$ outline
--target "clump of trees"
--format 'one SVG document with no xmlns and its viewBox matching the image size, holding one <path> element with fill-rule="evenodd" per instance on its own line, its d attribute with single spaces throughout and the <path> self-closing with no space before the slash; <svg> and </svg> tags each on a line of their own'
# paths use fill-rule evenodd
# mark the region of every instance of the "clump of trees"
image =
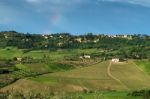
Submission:
<svg viewBox="0 0 150 99">
<path fill-rule="evenodd" d="M 142 96 L 143 98 L 144 99 L 149 99 L 150 97 L 150 90 L 140 90 L 138 91 L 134 91 L 128 94 L 128 96 L 133 96 L 137 97 L 138 96 Z"/>
</svg>

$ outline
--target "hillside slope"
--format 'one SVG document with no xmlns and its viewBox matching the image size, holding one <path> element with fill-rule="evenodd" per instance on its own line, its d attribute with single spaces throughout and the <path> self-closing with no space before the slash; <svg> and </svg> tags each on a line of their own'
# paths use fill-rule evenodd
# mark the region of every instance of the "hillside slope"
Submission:
<svg viewBox="0 0 150 99">
<path fill-rule="evenodd" d="M 150 88 L 150 84 L 149 86 L 150 80 L 150 76 L 140 70 L 133 62 L 134 61 L 130 61 L 127 63 L 111 63 L 111 67 L 109 67 L 110 62 L 108 61 L 106 61 L 92 66 L 81 68 L 80 68 L 64 72 L 60 72 L 43 75 L 33 78 L 28 78 L 21 80 L 20 80 L 13 84 L 2 89 L 3 91 L 11 89 L 28 90 L 35 89 L 40 91 L 41 89 L 46 90 L 62 92 L 62 90 L 64 91 L 71 92 L 75 91 L 94 90 L 115 90 L 119 91 L 124 90 L 135 90 L 147 88 Z M 108 73 L 108 68 L 110 68 L 110 72 L 112 76 L 119 80 L 119 81 L 116 80 L 111 77 Z"/>
</svg>

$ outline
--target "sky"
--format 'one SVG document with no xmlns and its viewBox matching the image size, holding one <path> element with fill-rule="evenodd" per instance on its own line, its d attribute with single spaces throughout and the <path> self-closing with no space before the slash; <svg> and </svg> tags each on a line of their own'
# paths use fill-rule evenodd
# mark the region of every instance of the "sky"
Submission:
<svg viewBox="0 0 150 99">
<path fill-rule="evenodd" d="M 91 32 L 95 34 L 103 33 L 106 34 L 150 34 L 150 0 L 0 0 L 0 31 L 4 31 L 13 30 L 20 32 L 27 33 L 37 33 L 46 34 L 57 33 L 61 33 L 65 32 L 73 34 L 83 34 Z"/>
</svg>

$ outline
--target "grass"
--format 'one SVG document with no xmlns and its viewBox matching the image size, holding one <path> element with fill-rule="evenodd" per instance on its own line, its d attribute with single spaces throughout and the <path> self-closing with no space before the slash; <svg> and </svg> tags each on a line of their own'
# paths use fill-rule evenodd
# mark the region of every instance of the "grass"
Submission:
<svg viewBox="0 0 150 99">
<path fill-rule="evenodd" d="M 81 98 L 82 99 L 143 99 L 143 97 L 141 96 L 136 96 L 138 97 L 132 96 L 128 96 L 128 94 L 127 96 L 128 92 L 120 91 L 122 92 L 103 92 L 89 93 L 77 93 L 69 94 L 68 97 L 71 96 L 77 99 L 79 98 L 76 97 L 81 97 L 79 99 Z"/>
<path fill-rule="evenodd" d="M 31 63 L 33 64 L 17 64 L 16 67 L 17 68 L 20 70 L 27 71 L 33 73 L 42 73 L 49 72 L 45 65 L 46 64 L 35 63 Z"/>
<path fill-rule="evenodd" d="M 0 53 L 0 58 L 5 59 L 11 59 L 15 57 L 24 57 L 28 56 L 32 57 L 36 59 L 42 59 L 44 55 L 46 55 L 50 57 L 53 61 L 56 60 L 60 60 L 65 58 L 66 57 L 74 56 L 78 56 L 82 54 L 82 53 L 89 54 L 90 54 L 94 53 L 98 51 L 97 49 L 71 49 L 73 50 L 69 49 L 62 49 L 64 50 L 60 49 L 55 51 L 41 50 L 36 50 L 30 51 L 26 53 L 23 53 L 23 50 L 15 48 L 16 47 L 9 47 L 5 48 L 1 48 L 0 51 L 1 55 Z"/>
<path fill-rule="evenodd" d="M 86 79 L 109 79 L 109 78 L 106 72 L 107 68 L 107 66 L 109 62 L 102 62 L 104 63 L 97 64 L 93 66 L 89 67 L 74 69 L 76 70 L 72 70 L 65 72 L 59 72 L 47 75 L 43 75 L 46 76 L 54 76 L 57 77 L 55 76 L 60 77 L 75 78 L 79 78 L 83 79 L 81 78 Z"/>
<path fill-rule="evenodd" d="M 0 74 L 0 88 L 10 84 L 10 83 L 14 81 L 14 79 L 11 74 Z"/>
<path fill-rule="evenodd" d="M 31 80 L 37 81 L 39 80 L 45 83 L 49 83 L 49 82 L 53 83 L 57 83 L 64 87 L 63 88 L 65 91 L 65 86 L 72 85 L 70 86 L 76 90 L 73 86 L 80 87 L 83 89 L 85 88 L 91 90 L 126 90 L 123 85 L 114 80 L 108 76 L 107 71 L 107 69 L 109 62 L 107 61 L 99 64 L 97 64 L 93 66 L 81 68 L 76 69 L 64 72 L 59 72 L 43 75 L 36 78 L 30 79 Z M 112 75 L 119 79 L 123 84 L 131 90 L 138 90 L 143 89 L 150 88 L 149 82 L 150 83 L 150 76 L 141 71 L 136 67 L 132 61 L 127 62 L 129 63 L 117 64 L 112 64 L 111 71 Z M 52 79 L 56 79 L 55 80 L 51 80 Z M 51 79 L 49 80 L 47 79 Z M 60 89 L 61 91 L 61 88 Z M 67 91 L 67 88 L 66 89 Z"/>
<path fill-rule="evenodd" d="M 107 72 L 107 67 L 109 63 L 108 61 L 106 62 L 104 62 L 90 67 L 86 67 L 77 69 L 64 72 L 58 72 L 50 74 L 45 74 L 47 75 L 40 76 L 32 80 L 36 80 L 43 79 L 41 80 L 45 83 L 46 81 L 48 84 L 49 80 L 47 80 L 47 78 L 52 79 L 50 78 L 56 79 L 57 83 L 58 83 L 62 86 L 63 86 L 64 90 L 65 90 L 65 86 L 66 86 L 66 90 L 69 88 L 67 88 L 68 86 L 73 88 L 72 91 L 75 90 L 79 89 L 80 90 L 84 90 L 82 89 L 86 88 L 90 90 L 111 90 L 116 89 L 120 90 L 121 89 L 122 91 L 123 87 L 124 86 L 122 86 L 117 82 L 112 79 L 108 76 L 106 70 Z M 61 91 L 61 88 L 60 89 Z"/>
<path fill-rule="evenodd" d="M 23 64 L 16 64 L 16 68 L 23 70 L 28 70 L 28 68 Z"/>
<path fill-rule="evenodd" d="M 30 90 L 24 93 L 21 93 L 17 91 L 9 90 L 9 92 L 5 93 L 0 93 L 0 98 L 4 99 L 7 99 L 11 97 L 13 99 L 19 99 L 24 98 L 31 99 L 35 98 L 33 99 L 150 99 L 148 98 L 144 98 L 144 96 L 133 96 L 127 94 L 130 92 L 122 92 L 124 91 L 120 92 L 94 92 L 90 93 L 82 92 L 78 93 L 80 92 L 71 93 L 57 94 L 49 91 L 43 92 L 34 91 Z M 5 95 L 5 98 L 4 97 Z"/>
<path fill-rule="evenodd" d="M 32 78 L 34 77 L 31 77 L 27 78 L 30 79 L 30 80 L 42 83 L 51 85 L 55 85 L 58 84 L 58 80 L 54 78 L 41 77 L 40 76 L 36 77 Z"/>
<path fill-rule="evenodd" d="M 118 82 L 110 77 L 107 72 L 108 64 L 109 66 L 109 61 L 102 62 L 91 66 L 79 68 L 71 70 L 70 69 L 74 68 L 70 65 L 57 63 L 61 60 L 64 60 L 65 57 L 77 57 L 81 55 L 82 53 L 89 54 L 95 53 L 99 50 L 95 49 L 88 49 L 84 50 L 78 49 L 71 50 L 43 51 L 37 50 L 39 51 L 32 51 L 25 53 L 22 52 L 22 50 L 18 50 L 17 48 L 13 48 L 9 47 L 10 48 L 0 49 L 0 58 L 12 59 L 14 57 L 22 57 L 29 56 L 34 58 L 35 59 L 42 59 L 44 55 L 45 55 L 49 56 L 51 60 L 48 60 L 48 63 L 43 63 L 21 64 L 17 64 L 16 67 L 21 71 L 16 71 L 14 74 L 19 77 L 23 77 L 27 75 L 30 75 L 30 73 L 37 73 L 54 72 L 52 73 L 51 73 L 34 77 L 29 77 L 25 79 L 21 79 L 11 85 L 4 88 L 2 90 L 16 89 L 17 90 L 24 90 L 24 91 L 33 89 L 34 90 L 39 90 L 37 91 L 45 90 L 57 92 L 70 92 L 82 92 L 76 94 L 83 97 L 83 99 L 92 99 L 96 97 L 100 97 L 103 99 L 127 99 L 125 98 L 132 99 L 141 99 L 141 97 L 138 97 L 126 96 L 127 93 L 121 91 L 126 90 L 124 86 L 127 86 L 130 90 L 137 90 L 150 88 L 150 76 L 146 74 L 146 73 L 150 74 L 150 63 L 147 61 L 141 60 L 143 61 L 135 61 L 135 63 L 144 71 L 142 71 L 135 65 L 133 61 L 130 61 L 127 63 L 112 64 L 110 71 L 112 75 L 119 79 L 124 85 L 123 87 L 123 85 Z M 82 93 L 84 90 L 91 91 L 97 91 L 99 92 L 97 93 Z M 109 92 L 101 94 L 99 91 L 103 91 L 116 91 L 114 90 L 120 91 L 122 92 Z M 0 76 L 2 81 L 5 76 L 4 74 L 4 76 Z M 73 95 L 77 95 L 75 94 L 70 94 L 74 97 Z"/>
<path fill-rule="evenodd" d="M 26 79 L 27 83 L 29 80 L 31 85 L 25 87 L 27 88 L 30 86 L 32 86 L 32 81 L 40 84 L 41 85 L 45 85 L 45 84 L 50 87 L 53 87 L 52 90 L 55 89 L 55 91 L 61 92 L 62 90 L 68 92 L 73 92 L 87 90 L 93 90 L 91 91 L 98 90 L 104 90 L 108 91 L 113 90 L 121 91 L 126 90 L 125 86 L 131 90 L 135 90 L 146 89 L 150 88 L 150 84 L 149 86 L 150 80 L 150 76 L 143 72 L 139 70 L 139 68 L 132 62 L 134 61 L 130 61 L 127 63 L 118 63 L 120 64 L 113 63 L 110 70 L 111 74 L 120 80 L 124 85 L 121 84 L 117 81 L 108 76 L 107 72 L 108 64 L 109 66 L 109 61 L 105 61 L 98 64 L 96 64 L 92 66 L 75 69 L 67 71 L 63 71 L 54 73 L 51 73 L 35 77 L 31 77 Z M 20 86 L 24 86 L 24 84 L 28 85 L 27 84 L 25 81 L 22 85 L 21 83 Z"/>
<path fill-rule="evenodd" d="M 6 47 L 8 48 L 0 49 L 0 54 L 1 52 L 0 57 L 2 59 L 11 59 L 15 57 L 21 57 L 23 53 L 22 51 L 14 47 Z"/>
<path fill-rule="evenodd" d="M 29 86 L 33 86 L 32 85 L 31 81 L 39 83 L 41 85 L 47 85 L 47 83 L 49 87 L 54 87 L 51 89 L 55 89 L 55 91 L 61 92 L 63 90 L 67 92 L 67 91 L 71 92 L 78 91 L 83 91 L 84 89 L 91 90 L 112 90 L 114 89 L 121 90 L 119 89 L 123 90 L 123 87 L 117 82 L 112 79 L 108 76 L 106 70 L 107 72 L 107 67 L 109 63 L 108 61 L 93 66 L 76 69 L 68 71 L 64 71 L 60 72 L 52 73 L 45 75 L 43 75 L 36 77 L 26 79 L 24 83 L 20 82 L 20 84 L 18 84 L 19 82 L 10 86 L 16 86 L 21 87 L 22 86 L 26 86 L 25 89 L 31 87 Z M 29 80 L 31 85 L 27 85 L 28 82 Z M 41 88 L 37 88 L 38 91 Z M 36 86 L 35 84 L 34 86 Z M 38 85 L 37 87 L 39 87 Z"/>
<path fill-rule="evenodd" d="M 125 85 L 132 90 L 145 89 L 150 88 L 150 85 L 147 83 L 150 83 L 150 76 L 146 74 L 142 71 L 135 65 L 133 61 L 129 61 L 128 63 L 112 64 L 111 71 L 112 75 L 121 80 L 124 85 Z"/>
<path fill-rule="evenodd" d="M 41 73 L 44 72 L 51 72 L 64 71 L 69 70 L 73 68 L 73 66 L 65 64 L 53 63 L 46 64 L 42 63 L 33 63 L 31 64 L 17 64 L 16 67 L 21 70 L 27 70 L 28 71 L 40 73 L 41 71 Z"/>
<path fill-rule="evenodd" d="M 150 61 L 146 60 L 135 60 L 135 62 L 139 67 L 140 68 L 145 72 L 149 74 L 150 76 Z"/>
</svg>

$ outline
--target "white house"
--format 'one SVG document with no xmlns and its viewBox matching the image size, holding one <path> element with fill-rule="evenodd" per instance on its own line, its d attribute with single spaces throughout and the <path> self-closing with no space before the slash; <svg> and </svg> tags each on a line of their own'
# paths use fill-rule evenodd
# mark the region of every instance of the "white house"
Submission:
<svg viewBox="0 0 150 99">
<path fill-rule="evenodd" d="M 92 42 L 96 43 L 100 40 L 98 39 L 97 39 Z"/>
<path fill-rule="evenodd" d="M 119 59 L 118 58 L 114 58 L 113 60 L 112 58 L 112 62 L 119 62 Z"/>
<path fill-rule="evenodd" d="M 48 36 L 44 34 L 42 36 L 46 39 L 48 39 Z"/>
<path fill-rule="evenodd" d="M 129 37 L 127 35 L 123 35 L 124 39 L 125 38 Z"/>
<path fill-rule="evenodd" d="M 76 38 L 75 40 L 80 43 L 82 42 L 82 38 Z"/>
<path fill-rule="evenodd" d="M 48 36 L 43 37 L 46 39 L 48 39 Z"/>
<path fill-rule="evenodd" d="M 83 59 L 83 56 L 78 57 L 81 59 Z"/>
<path fill-rule="evenodd" d="M 22 61 L 22 58 L 19 58 L 18 56 L 17 61 Z"/>
<path fill-rule="evenodd" d="M 53 38 L 52 34 L 51 36 L 50 34 L 50 38 Z"/>
<path fill-rule="evenodd" d="M 8 36 L 5 34 L 4 35 L 4 36 L 7 40 Z"/>
<path fill-rule="evenodd" d="M 89 55 L 84 55 L 84 58 L 89 59 L 92 57 Z"/>
<path fill-rule="evenodd" d="M 56 44 L 58 45 L 56 46 L 62 46 L 64 44 L 60 42 Z"/>
<path fill-rule="evenodd" d="M 83 55 L 85 56 L 81 56 L 78 58 L 83 59 L 90 59 L 92 57 L 89 55 Z"/>
<path fill-rule="evenodd" d="M 63 38 L 62 34 L 61 36 L 60 34 L 59 38 Z"/>
</svg>

